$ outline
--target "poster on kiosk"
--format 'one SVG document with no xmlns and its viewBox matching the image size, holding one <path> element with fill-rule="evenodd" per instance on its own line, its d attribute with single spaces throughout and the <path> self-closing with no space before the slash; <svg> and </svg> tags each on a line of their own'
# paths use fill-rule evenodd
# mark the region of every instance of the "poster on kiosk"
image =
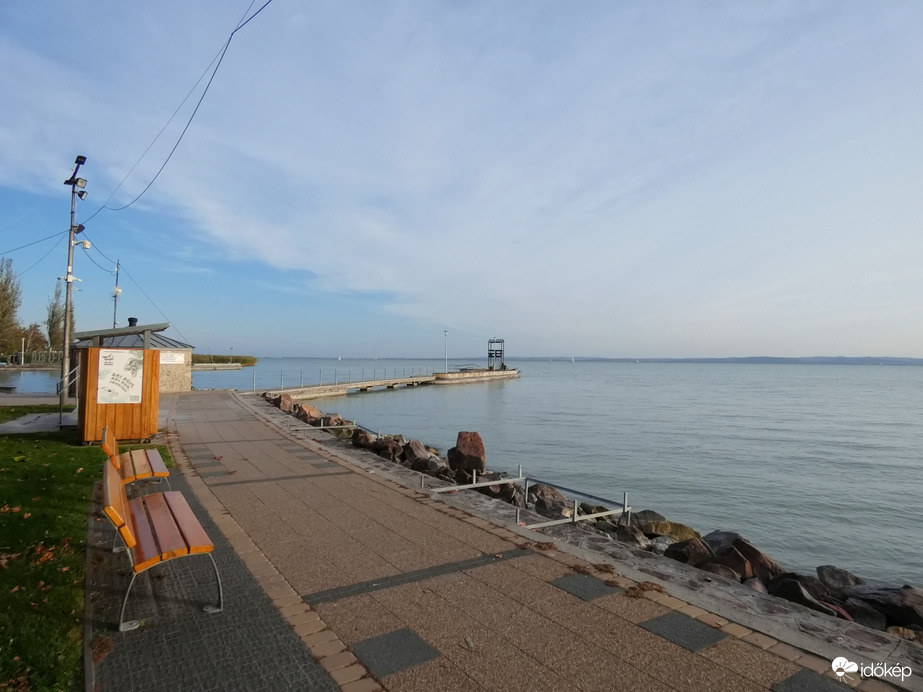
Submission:
<svg viewBox="0 0 923 692">
<path fill-rule="evenodd" d="M 143 349 L 101 349 L 99 353 L 99 366 L 97 384 L 97 404 L 139 404 L 142 400 L 142 389 L 144 369 Z"/>
</svg>

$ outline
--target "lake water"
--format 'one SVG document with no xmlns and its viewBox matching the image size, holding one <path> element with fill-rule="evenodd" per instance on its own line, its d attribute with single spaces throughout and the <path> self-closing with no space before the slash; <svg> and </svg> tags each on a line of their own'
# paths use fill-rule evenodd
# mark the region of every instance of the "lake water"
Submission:
<svg viewBox="0 0 923 692">
<path fill-rule="evenodd" d="M 475 430 L 483 437 L 490 469 L 514 472 L 521 463 L 524 474 L 619 501 L 625 491 L 634 510 L 652 509 L 705 533 L 715 529 L 734 529 L 787 567 L 810 574 L 819 564 L 835 564 L 859 575 L 900 584 L 923 585 L 923 516 L 920 511 L 923 488 L 923 432 L 921 428 L 923 367 L 893 366 L 686 364 L 514 361 L 508 363 L 523 370 L 519 380 L 455 386 L 429 386 L 362 393 L 311 402 L 326 412 L 336 412 L 375 431 L 399 433 L 445 450 L 453 445 L 458 431 Z M 256 367 L 231 372 L 195 372 L 195 388 L 266 389 L 443 370 L 443 361 L 261 359 Z"/>
</svg>

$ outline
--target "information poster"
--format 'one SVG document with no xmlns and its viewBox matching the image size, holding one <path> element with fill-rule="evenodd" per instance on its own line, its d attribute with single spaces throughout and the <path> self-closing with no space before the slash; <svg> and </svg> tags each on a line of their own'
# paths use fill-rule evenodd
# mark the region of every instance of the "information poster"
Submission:
<svg viewBox="0 0 923 692">
<path fill-rule="evenodd" d="M 141 402 L 142 396 L 143 361 L 143 350 L 113 349 L 101 349 L 99 353 L 99 372 L 97 388 L 97 404 L 136 404 Z"/>
</svg>

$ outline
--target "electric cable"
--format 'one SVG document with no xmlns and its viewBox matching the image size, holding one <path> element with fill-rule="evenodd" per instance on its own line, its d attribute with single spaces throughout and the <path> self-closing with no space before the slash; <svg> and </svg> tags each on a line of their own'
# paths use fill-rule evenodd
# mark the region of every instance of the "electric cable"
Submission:
<svg viewBox="0 0 923 692">
<path fill-rule="evenodd" d="M 231 33 L 218 55 L 216 65 L 214 58 L 205 72 L 214 64 L 215 65 L 202 93 L 180 134 L 163 163 L 153 177 L 139 194 L 125 205 L 118 207 L 109 207 L 108 202 L 144 157 L 166 128 L 203 78 L 205 73 L 199 79 L 196 84 L 139 159 L 105 203 L 87 219 L 87 222 L 104 209 L 111 211 L 120 211 L 128 208 L 138 201 L 150 188 L 157 179 L 171 159 L 192 123 L 220 67 L 235 34 L 245 26 L 268 6 L 273 0 L 268 0 L 260 8 L 248 18 L 239 22 L 237 26 Z M 247 11 L 253 6 L 252 1 Z"/>
</svg>

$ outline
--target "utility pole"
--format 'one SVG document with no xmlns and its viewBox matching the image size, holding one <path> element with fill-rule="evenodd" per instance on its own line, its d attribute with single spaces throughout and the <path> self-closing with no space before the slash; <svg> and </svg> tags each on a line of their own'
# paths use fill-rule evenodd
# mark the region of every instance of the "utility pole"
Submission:
<svg viewBox="0 0 923 692">
<path fill-rule="evenodd" d="M 117 258 L 117 264 L 115 272 L 115 286 L 113 292 L 114 307 L 113 316 L 113 323 L 112 328 L 115 329 L 117 325 L 117 301 L 122 291 L 119 285 L 119 280 L 120 262 Z"/>
<path fill-rule="evenodd" d="M 445 367 L 444 371 L 447 375 L 448 371 L 447 362 L 447 330 L 444 330 L 444 334 L 445 362 Z"/>
<path fill-rule="evenodd" d="M 75 279 L 73 272 L 74 239 L 75 235 L 83 231 L 84 227 L 76 224 L 76 201 L 78 197 L 82 200 L 86 198 L 87 193 L 82 189 L 86 187 L 86 179 L 76 177 L 79 169 L 86 161 L 86 156 L 78 155 L 75 160 L 75 166 L 71 175 L 63 184 L 71 186 L 71 202 L 70 223 L 68 245 L 67 270 L 64 279 L 66 283 L 63 334 L 61 380 L 59 384 L 60 388 L 60 400 L 59 425 L 63 425 L 63 409 L 66 404 L 69 388 L 70 366 L 70 345 L 72 324 L 70 319 L 72 300 L 72 283 Z"/>
</svg>

